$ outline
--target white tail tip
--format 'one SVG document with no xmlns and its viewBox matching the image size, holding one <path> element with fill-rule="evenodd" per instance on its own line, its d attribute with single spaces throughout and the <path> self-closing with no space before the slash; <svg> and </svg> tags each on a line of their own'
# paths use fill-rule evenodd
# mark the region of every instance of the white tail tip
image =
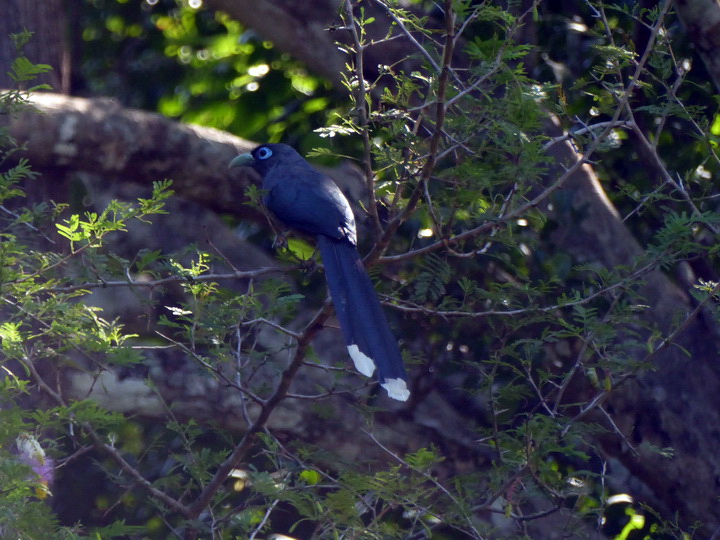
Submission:
<svg viewBox="0 0 720 540">
<path fill-rule="evenodd" d="M 347 347 L 350 356 L 354 363 L 355 367 L 359 372 L 367 377 L 371 377 L 375 370 L 375 364 L 373 360 L 362 352 L 359 349 L 357 345 L 354 344 Z"/>
<path fill-rule="evenodd" d="M 408 389 L 405 380 L 398 378 L 394 379 L 387 379 L 381 385 L 387 392 L 390 398 L 400 401 L 407 401 L 410 395 L 410 391 Z"/>
</svg>

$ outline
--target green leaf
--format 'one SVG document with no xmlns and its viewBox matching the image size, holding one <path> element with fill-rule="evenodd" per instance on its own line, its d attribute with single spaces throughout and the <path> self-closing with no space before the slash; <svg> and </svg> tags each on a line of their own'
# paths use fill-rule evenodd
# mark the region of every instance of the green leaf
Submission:
<svg viewBox="0 0 720 540">
<path fill-rule="evenodd" d="M 322 479 L 322 477 L 316 470 L 306 469 L 301 472 L 299 476 L 301 480 L 310 485 L 315 485 L 319 483 Z"/>
</svg>

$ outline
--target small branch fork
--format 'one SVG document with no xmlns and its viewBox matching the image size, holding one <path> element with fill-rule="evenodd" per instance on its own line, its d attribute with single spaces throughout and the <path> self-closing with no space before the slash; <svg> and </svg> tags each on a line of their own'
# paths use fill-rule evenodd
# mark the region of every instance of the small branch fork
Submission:
<svg viewBox="0 0 720 540">
<path fill-rule="evenodd" d="M 357 83 L 355 100 L 363 144 L 363 158 L 362 163 L 369 200 L 367 209 L 370 215 L 376 237 L 381 234 L 382 228 L 378 212 L 374 186 L 375 177 L 373 172 L 368 108 L 368 101 L 369 97 L 364 76 L 364 52 L 366 47 L 358 30 L 359 25 L 354 16 L 351 0 L 345 0 L 345 12 L 348 22 L 347 27 L 350 31 L 353 39 L 354 54 L 354 70 Z"/>
<path fill-rule="evenodd" d="M 452 5 L 452 0 L 445 0 L 444 4 L 445 16 L 445 40 L 443 48 L 442 65 L 439 69 L 440 74 L 438 80 L 437 96 L 435 102 L 435 120 L 429 146 L 429 150 L 417 184 L 410 196 L 404 210 L 393 219 L 388 225 L 377 243 L 366 258 L 366 263 L 371 263 L 377 260 L 385 250 L 394 236 L 401 224 L 413 214 L 425 191 L 425 185 L 430 179 L 436 164 L 441 139 L 444 133 L 443 129 L 447 107 L 446 98 L 451 70 L 452 57 L 455 44 L 455 17 Z"/>
<path fill-rule="evenodd" d="M 191 518 L 197 518 L 210 502 L 212 498 L 222 486 L 233 469 L 237 467 L 246 456 L 256 440 L 258 433 L 264 431 L 271 414 L 276 408 L 287 396 L 293 380 L 304 361 L 309 346 L 312 341 L 321 330 L 331 311 L 331 303 L 327 301 L 322 308 L 308 324 L 300 334 L 293 358 L 288 366 L 283 372 L 276 388 L 271 397 L 264 402 L 258 415 L 229 456 L 218 468 L 210 481 L 196 497 L 194 502 L 187 507 L 187 516 Z"/>
</svg>

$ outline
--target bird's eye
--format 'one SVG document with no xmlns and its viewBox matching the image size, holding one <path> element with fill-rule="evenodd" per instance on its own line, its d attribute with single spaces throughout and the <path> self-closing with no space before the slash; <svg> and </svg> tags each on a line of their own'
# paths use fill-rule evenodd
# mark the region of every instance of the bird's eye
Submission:
<svg viewBox="0 0 720 540">
<path fill-rule="evenodd" d="M 266 147 L 262 147 L 257 150 L 257 158 L 261 160 L 263 160 L 267 159 L 272 156 L 272 151 L 270 148 Z"/>
</svg>

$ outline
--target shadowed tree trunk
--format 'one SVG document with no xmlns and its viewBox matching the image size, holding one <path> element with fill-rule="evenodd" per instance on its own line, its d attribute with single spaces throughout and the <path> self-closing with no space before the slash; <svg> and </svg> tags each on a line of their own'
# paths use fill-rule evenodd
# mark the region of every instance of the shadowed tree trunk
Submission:
<svg viewBox="0 0 720 540">
<path fill-rule="evenodd" d="M 16 55 L 10 39 L 10 34 L 18 34 L 26 30 L 33 33 L 33 37 L 24 48 L 24 54 L 32 63 L 49 65 L 52 70 L 39 76 L 32 84 L 49 84 L 55 91 L 67 93 L 69 89 L 70 56 L 65 35 L 67 28 L 65 16 L 66 11 L 63 0 L 50 0 L 39 2 L 24 0 L 4 0 L 2 8 L 3 13 L 0 20 L 0 88 L 8 88 L 12 86 L 12 82 L 7 73 L 8 69 Z"/>
</svg>

